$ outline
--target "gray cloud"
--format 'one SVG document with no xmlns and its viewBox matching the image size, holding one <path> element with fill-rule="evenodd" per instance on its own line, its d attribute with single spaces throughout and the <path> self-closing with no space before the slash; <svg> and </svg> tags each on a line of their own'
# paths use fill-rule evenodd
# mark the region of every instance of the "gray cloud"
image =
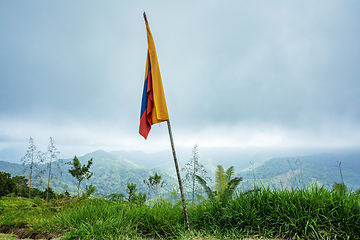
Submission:
<svg viewBox="0 0 360 240">
<path fill-rule="evenodd" d="M 137 135 L 141 94 L 144 74 L 146 51 L 146 33 L 141 13 L 146 9 L 155 40 L 170 116 L 179 144 L 188 145 L 196 142 L 211 145 L 233 144 L 237 146 L 266 145 L 273 146 L 315 144 L 333 146 L 355 145 L 360 139 L 359 65 L 360 55 L 360 19 L 358 15 L 360 4 L 356 1 L 331 1 L 324 3 L 310 1 L 244 2 L 232 1 L 228 2 L 210 1 L 171 3 L 141 1 L 134 3 L 84 1 L 54 3 L 37 1 L 16 3 L 1 0 L 0 43 L 0 129 L 2 142 L 20 140 L 36 135 L 41 139 L 47 139 L 50 135 L 64 144 L 154 149 L 168 144 L 165 123 L 150 132 L 151 139 L 145 142 Z"/>
</svg>

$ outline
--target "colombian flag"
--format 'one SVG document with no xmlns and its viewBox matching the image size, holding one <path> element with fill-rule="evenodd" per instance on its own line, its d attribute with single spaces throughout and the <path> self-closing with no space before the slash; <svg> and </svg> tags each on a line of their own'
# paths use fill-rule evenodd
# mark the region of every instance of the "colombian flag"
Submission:
<svg viewBox="0 0 360 240">
<path fill-rule="evenodd" d="M 145 21 L 147 33 L 147 37 L 148 47 L 147 56 L 144 85 L 141 106 L 140 118 L 139 133 L 146 139 L 151 129 L 151 125 L 154 124 L 169 120 L 166 102 L 161 78 L 159 65 L 156 52 L 155 45 L 148 23 Z"/>
</svg>

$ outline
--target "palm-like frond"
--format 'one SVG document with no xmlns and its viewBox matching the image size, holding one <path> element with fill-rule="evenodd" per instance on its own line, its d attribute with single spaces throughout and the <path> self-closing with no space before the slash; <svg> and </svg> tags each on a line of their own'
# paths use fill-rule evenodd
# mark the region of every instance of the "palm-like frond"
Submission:
<svg viewBox="0 0 360 240">
<path fill-rule="evenodd" d="M 226 181 L 226 177 L 224 168 L 220 165 L 218 165 L 215 174 L 215 190 L 218 194 L 218 195 L 222 193 L 225 189 L 227 186 Z"/>
<path fill-rule="evenodd" d="M 240 183 L 243 179 L 242 177 L 236 177 L 232 179 L 231 179 L 227 186 L 227 187 L 224 191 L 221 196 L 221 201 L 223 202 L 227 202 L 232 196 L 234 192 Z"/>
<path fill-rule="evenodd" d="M 229 167 L 226 171 L 226 182 L 229 183 L 231 181 L 232 177 L 235 173 L 234 168 L 234 166 Z"/>
<path fill-rule="evenodd" d="M 195 175 L 197 180 L 201 185 L 205 191 L 208 196 L 209 199 L 214 200 L 215 200 L 215 196 L 213 192 L 207 184 L 205 180 L 199 176 L 197 175 Z"/>
</svg>

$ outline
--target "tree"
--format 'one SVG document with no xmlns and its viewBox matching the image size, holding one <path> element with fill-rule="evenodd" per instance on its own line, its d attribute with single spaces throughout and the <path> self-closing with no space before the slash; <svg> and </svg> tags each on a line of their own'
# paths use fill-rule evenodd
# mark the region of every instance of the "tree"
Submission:
<svg viewBox="0 0 360 240">
<path fill-rule="evenodd" d="M 43 172 L 39 170 L 38 165 L 38 164 L 42 162 L 43 160 L 41 157 L 41 153 L 40 151 L 36 151 L 36 146 L 32 137 L 30 137 L 29 142 L 29 146 L 25 155 L 21 160 L 22 163 L 25 168 L 22 172 L 23 173 L 29 171 L 29 177 L 28 196 L 29 200 L 31 197 L 31 191 L 33 179 L 34 174 L 35 174 L 35 178 L 41 176 L 39 175 Z"/>
<path fill-rule="evenodd" d="M 155 193 L 155 197 L 158 196 L 158 192 L 159 188 L 160 186 L 160 188 L 164 186 L 165 182 L 161 180 L 162 176 L 157 174 L 157 172 L 155 172 L 153 179 L 154 179 Z"/>
<path fill-rule="evenodd" d="M 154 183 L 154 179 L 152 178 L 154 178 L 151 174 L 146 182 L 146 180 L 143 180 L 143 182 L 147 185 L 148 189 L 148 199 L 150 198 L 151 192 L 152 187 L 153 189 Z"/>
<path fill-rule="evenodd" d="M 184 180 L 185 184 L 187 182 L 190 184 L 192 197 L 192 203 L 194 203 L 195 195 L 198 190 L 201 189 L 201 185 L 196 181 L 196 175 L 198 175 L 204 179 L 204 180 L 211 181 L 210 177 L 206 176 L 207 172 L 202 164 L 199 163 L 199 156 L 198 151 L 197 144 L 195 144 L 192 150 L 192 156 L 189 161 L 181 171 L 185 172 L 185 176 Z"/>
<path fill-rule="evenodd" d="M 151 175 L 149 176 L 148 181 L 144 180 L 143 181 L 147 186 L 149 191 L 148 194 L 149 192 L 148 198 L 150 198 L 151 190 L 151 189 L 155 189 L 155 198 L 158 194 L 158 189 L 159 187 L 163 187 L 165 183 L 164 181 L 161 181 L 161 175 L 158 175 L 156 171 L 153 176 Z"/>
<path fill-rule="evenodd" d="M 50 187 L 50 181 L 53 177 L 57 177 L 55 171 L 52 171 L 53 164 L 55 164 L 55 166 L 60 174 L 62 174 L 61 167 L 61 160 L 57 161 L 58 159 L 57 155 L 61 153 L 57 150 L 57 149 L 53 140 L 51 136 L 50 138 L 50 142 L 48 148 L 48 153 L 47 170 L 49 174 L 48 175 L 47 191 L 46 198 L 46 203 L 48 202 Z"/>
<path fill-rule="evenodd" d="M 6 196 L 6 195 L 17 191 L 17 188 L 16 183 L 14 178 L 11 178 L 11 174 L 6 172 L 1 171 L 0 174 L 0 197 L 2 196 Z"/>
<path fill-rule="evenodd" d="M 92 195 L 97 192 L 97 190 L 95 186 L 91 183 L 90 185 L 86 185 L 85 188 L 85 194 L 84 192 L 82 197 L 84 198 L 88 198 Z"/>
<path fill-rule="evenodd" d="M 227 202 L 232 196 L 238 186 L 242 180 L 242 177 L 237 177 L 233 178 L 234 172 L 234 168 L 232 165 L 229 169 L 225 170 L 221 165 L 218 165 L 215 174 L 215 191 L 212 191 L 210 187 L 208 186 L 206 181 L 202 178 L 200 176 L 196 175 L 196 177 L 198 181 L 202 186 L 207 194 L 209 199 L 213 201 L 219 201 L 224 204 L 228 203 Z"/>
<path fill-rule="evenodd" d="M 126 191 L 129 195 L 128 196 L 128 202 L 132 202 L 133 201 L 135 196 L 136 196 L 136 190 L 137 192 L 136 184 L 132 183 L 127 183 L 127 186 Z"/>
<path fill-rule="evenodd" d="M 17 186 L 17 195 L 23 197 L 27 197 L 29 195 L 28 184 L 27 185 L 28 180 L 23 176 L 15 176 L 13 178 Z M 34 189 L 35 188 L 30 189 L 33 191 Z M 34 195 L 33 193 L 32 195 Z"/>
<path fill-rule="evenodd" d="M 139 192 L 141 193 L 136 194 L 137 189 L 136 184 L 132 183 L 127 183 L 127 187 L 126 192 L 129 194 L 127 199 L 129 203 L 139 203 L 141 204 L 145 202 L 147 197 L 145 193 Z"/>
<path fill-rule="evenodd" d="M 93 174 L 94 173 L 90 171 L 90 168 L 93 163 L 93 159 L 92 157 L 89 161 L 88 159 L 87 165 L 81 165 L 81 164 L 78 158 L 75 156 L 71 163 L 70 162 L 66 163 L 73 166 L 68 170 L 71 175 L 77 180 L 78 196 L 80 196 L 80 188 L 81 182 L 85 180 L 89 180 L 92 176 Z"/>
</svg>

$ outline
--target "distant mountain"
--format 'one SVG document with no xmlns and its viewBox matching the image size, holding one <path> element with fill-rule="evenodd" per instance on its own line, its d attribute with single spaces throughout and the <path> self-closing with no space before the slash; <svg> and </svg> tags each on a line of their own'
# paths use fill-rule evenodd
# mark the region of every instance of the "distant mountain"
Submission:
<svg viewBox="0 0 360 240">
<path fill-rule="evenodd" d="M 340 168 L 339 164 L 341 161 L 341 169 L 345 185 L 350 189 L 360 189 L 360 152 L 356 151 L 350 151 L 345 153 L 329 154 L 331 153 L 316 154 L 305 156 L 278 158 L 274 158 L 259 164 L 255 164 L 248 168 L 242 170 L 240 174 L 244 179 L 243 184 L 245 188 L 252 188 L 254 184 L 254 180 L 265 185 L 290 188 L 288 187 L 308 186 L 312 183 L 316 183 L 325 187 L 330 188 L 334 182 L 341 182 Z"/>
<path fill-rule="evenodd" d="M 22 164 L 8 162 L 6 161 L 0 161 L 0 171 L 2 171 L 10 173 L 12 176 L 21 175 L 21 170 L 22 172 L 23 168 Z"/>
<path fill-rule="evenodd" d="M 87 154 L 79 158 L 80 161 L 84 162 L 92 158 L 94 159 L 94 163 L 91 168 L 94 173 L 94 175 L 88 183 L 92 183 L 103 193 L 109 194 L 114 192 L 119 193 L 125 193 L 127 183 L 136 183 L 139 191 L 146 192 L 148 191 L 147 187 L 142 180 L 147 180 L 149 176 L 154 174 L 154 171 L 148 168 L 139 165 L 121 156 L 118 156 L 101 150 L 91 153 Z M 168 173 L 160 171 L 156 171 L 162 176 L 162 180 L 166 183 L 164 190 L 172 190 L 172 186 L 176 183 L 176 179 Z"/>
<path fill-rule="evenodd" d="M 84 164 L 91 158 L 93 158 L 93 164 L 90 169 L 94 173 L 90 180 L 85 182 L 86 185 L 91 183 L 97 188 L 99 192 L 104 194 L 119 193 L 126 193 L 125 188 L 126 190 L 127 183 L 136 183 L 138 191 L 148 193 L 148 189 L 142 180 L 146 180 L 154 173 L 153 170 L 143 167 L 123 157 L 114 155 L 104 151 L 100 150 L 78 157 L 81 163 Z M 71 166 L 63 164 L 70 161 L 73 159 L 66 159 L 61 161 L 61 169 L 63 173 L 59 178 L 60 181 L 54 180 L 53 179 L 51 187 L 57 192 L 62 192 L 65 188 L 71 192 L 76 192 L 76 186 L 73 177 L 69 174 L 68 170 Z M 0 160 L 0 171 L 10 172 L 12 176 L 19 175 L 25 175 L 20 173 L 24 167 L 20 164 L 5 162 Z M 177 179 L 165 172 L 157 171 L 162 176 L 162 180 L 166 183 L 163 188 L 163 192 L 167 192 L 172 189 L 174 184 L 176 184 Z"/>
<path fill-rule="evenodd" d="M 167 150 L 169 151 L 162 151 L 154 153 L 145 153 L 141 151 L 115 151 L 109 152 L 112 154 L 116 156 L 124 157 L 128 159 L 131 159 L 131 161 L 145 168 L 152 169 L 155 171 L 161 171 L 166 172 L 174 177 L 176 177 L 174 162 L 171 150 Z"/>
<path fill-rule="evenodd" d="M 293 187 L 317 183 L 330 189 L 333 182 L 341 182 L 339 164 L 340 161 L 344 182 L 349 188 L 356 189 L 360 188 L 360 151 L 349 151 L 330 153 L 315 154 L 286 157 L 273 157 L 279 153 L 263 152 L 249 152 L 230 150 L 221 152 L 209 149 L 203 150 L 199 149 L 200 161 L 206 168 L 210 176 L 214 179 L 214 173 L 216 169 L 216 165 L 221 164 L 226 168 L 234 165 L 236 173 L 244 179 L 241 185 L 241 189 L 252 189 L 254 185 L 254 178 L 256 183 L 278 187 Z M 115 193 L 125 193 L 127 183 L 136 183 L 139 191 L 147 193 L 149 188 L 142 182 L 156 171 L 161 175 L 166 184 L 162 193 L 168 192 L 178 185 L 171 151 L 165 151 L 157 153 L 147 154 L 140 151 L 125 151 L 107 152 L 100 150 L 78 157 L 83 165 L 92 157 L 94 162 L 90 169 L 95 174 L 86 184 L 94 184 L 100 193 L 106 194 Z M 61 184 L 54 181 L 52 186 L 55 191 L 60 192 L 66 189 L 72 192 L 76 191 L 73 177 L 68 173 L 69 165 L 62 165 L 63 174 L 60 178 Z M 0 161 L 0 171 L 10 172 L 12 176 L 20 175 L 23 166 L 19 164 Z M 178 156 L 180 169 L 188 162 L 191 156 L 191 151 L 181 150 Z M 63 163 L 70 161 L 72 159 L 64 159 Z M 210 182 L 210 186 L 215 184 Z"/>
<path fill-rule="evenodd" d="M 253 148 L 242 149 L 240 148 L 228 148 L 224 147 L 220 148 L 198 147 L 199 155 L 199 162 L 205 166 L 207 166 L 212 176 L 215 171 L 218 164 L 220 164 L 227 168 L 231 166 L 235 166 L 235 169 L 239 171 L 248 167 L 253 163 L 262 162 L 278 156 L 288 156 L 286 151 L 276 151 L 267 149 Z M 145 153 L 141 151 L 112 151 L 111 154 L 124 157 L 139 165 L 143 166 L 150 169 L 156 169 L 167 172 L 175 177 L 176 175 L 173 157 L 171 149 L 153 153 Z M 180 148 L 176 148 L 176 153 L 179 166 L 182 169 L 192 156 L 192 148 L 178 147 Z"/>
</svg>

